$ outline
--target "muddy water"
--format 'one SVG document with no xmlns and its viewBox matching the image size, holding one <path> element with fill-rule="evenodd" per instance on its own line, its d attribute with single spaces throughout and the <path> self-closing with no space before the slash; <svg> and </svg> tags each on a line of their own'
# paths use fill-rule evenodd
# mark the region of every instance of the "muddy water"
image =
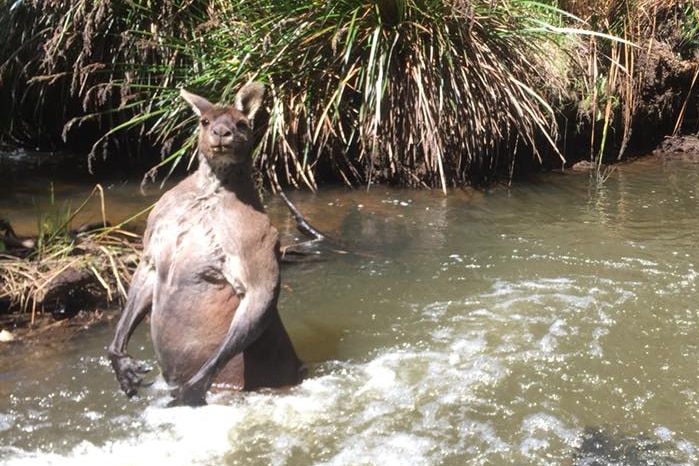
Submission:
<svg viewBox="0 0 699 466">
<path fill-rule="evenodd" d="M 167 388 L 154 370 L 154 384 L 130 402 L 119 393 L 104 354 L 113 329 L 108 325 L 92 330 L 69 344 L 3 351 L 0 369 L 0 464 L 111 464 L 442 465 L 699 464 L 699 309 L 697 244 L 699 240 L 699 164 L 648 159 L 619 168 L 601 187 L 592 186 L 586 174 L 555 174 L 483 194 L 453 193 L 446 198 L 437 193 L 391 190 L 379 187 L 366 191 L 323 190 L 317 195 L 294 193 L 293 198 L 317 225 L 344 239 L 356 255 L 327 255 L 327 260 L 284 268 L 281 311 L 298 351 L 311 370 L 303 384 L 287 391 L 211 395 L 207 407 L 167 409 Z M 155 364 L 146 331 L 136 333 L 130 347 L 132 354 Z M 278 198 L 267 199 L 275 224 L 289 236 L 294 230 Z"/>
</svg>

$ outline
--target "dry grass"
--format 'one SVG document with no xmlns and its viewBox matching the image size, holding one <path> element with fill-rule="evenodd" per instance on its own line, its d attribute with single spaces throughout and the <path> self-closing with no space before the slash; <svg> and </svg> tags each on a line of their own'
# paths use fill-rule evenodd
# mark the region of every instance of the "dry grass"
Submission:
<svg viewBox="0 0 699 466">
<path fill-rule="evenodd" d="M 9 312 L 31 313 L 31 325 L 35 322 L 36 316 L 44 311 L 45 306 L 53 305 L 48 299 L 53 290 L 65 284 L 66 276 L 79 277 L 74 286 L 92 288 L 95 296 L 103 297 L 109 303 L 126 297 L 126 288 L 140 254 L 140 237 L 123 229 L 124 223 L 113 227 L 108 226 L 82 233 L 70 233 L 70 222 L 85 206 L 90 199 L 97 197 L 103 209 L 104 201 L 101 187 L 97 186 L 80 207 L 64 216 L 67 220 L 59 222 L 53 230 L 40 231 L 39 237 L 43 238 L 27 257 L 18 257 L 7 254 L 0 254 L 0 300 L 9 301 Z M 70 286 L 62 291 L 68 295 L 73 291 Z M 106 215 L 102 209 L 103 220 Z"/>
<path fill-rule="evenodd" d="M 591 124 L 590 141 L 590 159 L 597 164 L 599 177 L 603 175 L 603 163 L 608 156 L 619 161 L 626 153 L 637 121 L 637 113 L 643 98 L 644 87 L 653 76 L 645 76 L 656 71 L 647 67 L 647 63 L 655 63 L 654 58 L 659 46 L 668 47 L 679 57 L 687 50 L 694 50 L 697 45 L 699 6 L 691 0 L 645 0 L 638 2 L 623 0 L 592 1 L 588 0 L 570 0 L 562 2 L 562 7 L 583 19 L 592 29 L 619 37 L 622 41 L 609 41 L 596 36 L 590 36 L 586 47 L 580 49 L 576 58 L 585 72 L 581 74 L 580 96 L 581 112 Z M 680 129 L 699 71 L 698 66 L 682 107 L 676 115 L 675 134 Z M 660 27 L 683 28 L 682 31 L 660 31 Z"/>
<path fill-rule="evenodd" d="M 64 138 L 69 138 L 82 125 L 94 124 L 102 129 L 90 155 L 124 153 L 118 143 L 135 136 L 161 147 L 168 156 L 162 165 L 172 167 L 189 157 L 191 143 L 181 145 L 194 126 L 178 100 L 176 86 L 181 85 L 212 98 L 229 97 L 242 81 L 259 78 L 270 86 L 269 122 L 256 163 L 269 185 L 305 185 L 315 189 L 317 173 L 330 174 L 350 185 L 385 181 L 414 186 L 460 186 L 470 183 L 488 183 L 514 164 L 518 147 L 556 152 L 557 125 L 551 102 L 565 89 L 565 76 L 550 72 L 563 60 L 555 34 L 540 25 L 562 13 L 530 0 L 431 1 L 389 0 L 366 2 L 274 2 L 258 0 L 243 3 L 220 0 L 162 1 L 163 13 L 133 2 L 48 1 L 28 0 L 9 16 L 15 23 L 26 24 L 21 38 L 6 30 L 4 75 L 28 81 L 29 86 L 13 88 L 25 94 L 16 102 L 36 101 L 34 121 L 43 122 L 41 111 L 56 105 L 46 90 L 63 88 L 62 99 L 82 105 L 61 105 Z"/>
<path fill-rule="evenodd" d="M 125 286 L 130 279 L 131 270 L 139 253 L 133 242 L 136 238 L 131 238 L 119 230 L 92 236 L 81 237 L 78 247 L 64 250 L 60 255 L 34 260 L 28 260 L 6 255 L 0 255 L 0 299 L 7 298 L 10 303 L 10 311 L 31 312 L 33 324 L 36 315 L 44 310 L 43 305 L 48 292 L 54 286 L 56 279 L 69 269 L 88 270 L 95 280 L 103 288 L 98 293 L 105 296 L 108 303 L 125 296 Z"/>
</svg>

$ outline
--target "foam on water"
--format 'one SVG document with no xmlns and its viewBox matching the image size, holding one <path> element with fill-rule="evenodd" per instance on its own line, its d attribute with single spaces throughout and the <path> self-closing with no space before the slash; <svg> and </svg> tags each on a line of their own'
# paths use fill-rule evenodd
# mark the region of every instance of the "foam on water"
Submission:
<svg viewBox="0 0 699 466">
<path fill-rule="evenodd" d="M 496 359 L 483 353 L 486 346 L 483 336 L 451 340 L 447 351 L 413 351 L 397 348 L 384 351 L 365 363 L 331 363 L 330 373 L 311 378 L 287 392 L 263 392 L 244 395 L 223 394 L 210 397 L 211 405 L 201 408 L 165 408 L 164 386 L 161 382 L 151 389 L 162 393 L 143 412 L 129 435 L 99 444 L 86 441 L 80 443 L 62 455 L 39 449 L 35 451 L 7 450 L 2 452 L 7 464 L 18 465 L 49 464 L 54 465 L 111 464 L 214 464 L 224 461 L 230 464 L 267 464 L 312 463 L 334 465 L 357 464 L 397 464 L 409 459 L 411 464 L 437 464 L 446 452 L 443 438 L 456 435 L 452 408 L 459 410 L 474 402 L 474 390 L 481 386 L 492 386 L 504 375 L 503 369 Z M 492 429 L 473 421 L 470 426 L 458 418 L 465 433 L 475 426 L 492 437 Z M 100 417 L 91 411 L 89 417 Z"/>
<path fill-rule="evenodd" d="M 120 421 L 132 425 L 132 430 L 103 442 L 82 441 L 62 454 L 39 448 L 33 451 L 14 448 L 0 450 L 5 465 L 20 465 L 239 464 L 317 464 L 321 465 L 394 464 L 430 465 L 435 464 L 507 464 L 514 459 L 522 464 L 563 464 L 580 445 L 581 421 L 557 408 L 562 388 L 556 388 L 555 378 L 566 372 L 571 358 L 582 357 L 590 348 L 601 347 L 600 340 L 615 322 L 597 301 L 579 295 L 581 284 L 568 280 L 525 280 L 518 282 L 500 281 L 478 298 L 430 303 L 417 311 L 414 323 L 436 338 L 413 345 L 400 345 L 383 349 L 363 362 L 326 362 L 299 386 L 286 391 L 212 395 L 204 408 L 165 408 L 168 391 L 161 380 L 151 390 L 154 399 L 137 418 L 126 416 Z M 653 431 L 659 442 L 669 443 L 681 460 L 696 460 L 696 443 L 660 425 Z M 539 392 L 537 377 L 522 379 L 520 372 L 527 366 L 537 367 L 543 377 L 551 378 L 545 392 Z M 86 395 L 79 390 L 57 393 L 79 405 Z M 100 422 L 106 415 L 95 408 L 80 414 L 87 419 Z M 577 382 L 593 387 L 601 382 L 594 374 L 585 374 Z M 49 421 L 38 409 L 32 429 Z M 0 428 L 9 429 L 13 420 L 0 415 Z M 566 339 L 587 340 L 587 346 L 570 346 Z M 585 309 L 585 318 L 573 326 L 570 319 Z M 623 293 L 605 297 L 606 301 L 624 300 Z M 600 358 L 601 349 L 584 357 Z"/>
</svg>

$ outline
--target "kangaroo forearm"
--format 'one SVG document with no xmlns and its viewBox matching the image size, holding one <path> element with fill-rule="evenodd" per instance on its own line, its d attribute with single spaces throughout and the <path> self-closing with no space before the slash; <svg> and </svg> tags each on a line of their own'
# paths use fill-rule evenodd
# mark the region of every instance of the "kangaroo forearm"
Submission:
<svg viewBox="0 0 699 466">
<path fill-rule="evenodd" d="M 114 337 L 108 349 L 109 356 L 121 357 L 126 355 L 126 349 L 129 341 L 134 331 L 143 320 L 150 310 L 152 301 L 153 288 L 152 279 L 153 272 L 141 267 L 139 267 L 134 276 L 124 309 L 117 325 Z"/>
<path fill-rule="evenodd" d="M 147 313 L 148 309 L 145 309 L 141 312 L 123 316 L 117 327 L 114 338 L 108 348 L 108 355 L 116 357 L 122 357 L 127 355 L 126 350 L 130 339 L 134 331 L 142 321 Z"/>
</svg>

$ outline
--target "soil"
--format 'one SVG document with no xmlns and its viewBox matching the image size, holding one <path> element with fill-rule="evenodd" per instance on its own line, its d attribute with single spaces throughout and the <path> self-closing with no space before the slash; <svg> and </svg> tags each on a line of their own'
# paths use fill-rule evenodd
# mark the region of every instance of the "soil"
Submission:
<svg viewBox="0 0 699 466">
<path fill-rule="evenodd" d="M 624 129 L 627 123 L 621 118 L 628 96 L 620 97 L 605 147 L 604 160 L 610 162 L 634 158 L 651 153 L 658 155 L 696 152 L 692 148 L 692 137 L 669 138 L 668 135 L 690 135 L 699 133 L 699 48 L 691 48 L 688 44 L 682 26 L 682 19 L 676 10 L 670 8 L 662 18 L 657 18 L 657 30 L 646 32 L 646 40 L 638 41 L 634 53 L 633 68 L 630 75 L 633 79 L 632 110 L 630 116 L 630 131 L 626 140 Z M 563 110 L 566 119 L 560 126 L 566 128 L 564 150 L 568 167 L 590 159 L 590 145 L 592 126 L 587 113 L 580 113 L 577 104 Z M 560 164 L 554 153 L 546 158 L 543 168 L 559 168 Z M 595 141 L 601 141 L 601 124 L 595 124 Z M 625 62 L 623 55 L 619 61 Z M 569 124 L 572 120 L 578 124 Z"/>
<path fill-rule="evenodd" d="M 648 125 L 655 126 L 655 137 L 673 133 L 679 111 L 685 103 L 695 102 L 695 105 L 687 105 L 684 118 L 689 125 L 697 119 L 697 89 L 692 89 L 691 84 L 699 62 L 696 58 L 688 59 L 682 59 L 667 42 L 658 42 L 654 41 L 643 45 L 648 53 L 639 53 L 639 60 L 635 71 L 639 77 L 640 101 L 636 107 L 634 122 L 639 131 Z M 642 134 L 636 134 L 636 138 L 642 138 Z"/>
<path fill-rule="evenodd" d="M 653 155 L 668 158 L 685 160 L 695 162 L 699 162 L 699 136 L 673 136 L 665 138 L 652 153 Z"/>
</svg>

